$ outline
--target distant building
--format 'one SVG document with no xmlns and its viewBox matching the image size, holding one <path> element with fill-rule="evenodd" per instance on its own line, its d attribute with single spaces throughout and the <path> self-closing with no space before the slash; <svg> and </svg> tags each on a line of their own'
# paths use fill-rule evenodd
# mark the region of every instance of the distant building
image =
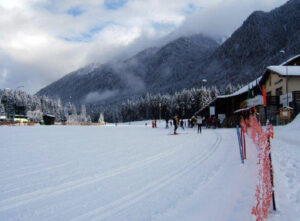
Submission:
<svg viewBox="0 0 300 221">
<path fill-rule="evenodd" d="M 46 125 L 54 125 L 55 121 L 55 116 L 54 115 L 46 114 L 44 115 L 43 116 L 43 120 L 45 124 Z"/>
<path fill-rule="evenodd" d="M 20 104 L 16 104 L 16 103 L 11 101 L 8 97 L 4 95 L 1 100 L 2 103 L 4 107 L 5 111 L 5 112 L 7 119 L 13 120 L 15 116 L 15 115 L 19 115 L 26 116 L 26 108 L 25 106 Z"/>
</svg>

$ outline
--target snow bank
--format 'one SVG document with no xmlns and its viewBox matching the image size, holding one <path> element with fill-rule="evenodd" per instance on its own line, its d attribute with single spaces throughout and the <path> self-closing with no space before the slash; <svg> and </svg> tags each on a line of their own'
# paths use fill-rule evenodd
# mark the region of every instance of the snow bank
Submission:
<svg viewBox="0 0 300 221">
<path fill-rule="evenodd" d="M 289 124 L 284 127 L 287 129 L 295 129 L 300 130 L 300 114 L 298 114 L 293 121 Z"/>
<path fill-rule="evenodd" d="M 274 221 L 291 221 L 298 220 L 300 216 L 300 146 L 300 114 L 289 125 L 283 126 L 274 127 L 274 138 L 271 142 L 271 147 L 273 159 L 274 171 L 275 193 L 278 212 L 272 213 L 269 220 Z"/>
</svg>

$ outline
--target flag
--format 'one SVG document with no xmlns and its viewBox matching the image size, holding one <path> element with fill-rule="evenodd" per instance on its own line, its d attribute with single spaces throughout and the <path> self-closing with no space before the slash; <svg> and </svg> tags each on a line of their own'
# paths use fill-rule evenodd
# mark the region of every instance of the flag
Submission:
<svg viewBox="0 0 300 221">
<path fill-rule="evenodd" d="M 265 87 L 266 86 L 262 85 L 262 89 L 263 99 L 263 103 L 265 107 L 267 106 L 266 95 Z"/>
</svg>

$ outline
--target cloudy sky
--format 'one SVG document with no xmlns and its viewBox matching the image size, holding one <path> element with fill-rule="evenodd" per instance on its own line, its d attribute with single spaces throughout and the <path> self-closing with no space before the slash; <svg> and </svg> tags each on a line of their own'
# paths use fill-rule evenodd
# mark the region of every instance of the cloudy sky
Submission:
<svg viewBox="0 0 300 221">
<path fill-rule="evenodd" d="M 71 0 L 0 0 L 0 88 L 9 88 L 14 89 L 18 87 L 28 92 L 33 93 L 66 74 L 92 62 L 101 63 L 131 55 L 142 49 L 179 36 L 192 34 L 200 32 L 213 36 L 230 36 L 235 29 L 240 26 L 250 13 L 256 10 L 268 11 L 285 3 L 288 0 Z"/>
</svg>

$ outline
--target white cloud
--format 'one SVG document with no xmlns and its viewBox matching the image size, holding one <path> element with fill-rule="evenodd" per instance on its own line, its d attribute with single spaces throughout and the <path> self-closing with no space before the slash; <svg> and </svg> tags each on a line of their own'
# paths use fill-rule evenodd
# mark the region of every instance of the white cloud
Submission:
<svg viewBox="0 0 300 221">
<path fill-rule="evenodd" d="M 265 11 L 269 11 L 279 6 L 284 4 L 288 0 L 225 0 L 217 2 L 219 4 L 213 4 L 199 10 L 195 13 L 187 18 L 180 26 L 177 31 L 179 35 L 203 32 L 209 35 L 222 37 L 225 36 L 229 37 L 238 27 L 242 25 L 243 21 L 254 11 L 260 10 Z"/>
<path fill-rule="evenodd" d="M 121 55 L 130 55 L 150 45 L 156 40 L 167 35 L 177 29 L 177 35 L 187 34 L 200 31 L 207 32 L 211 34 L 229 34 L 254 10 L 259 9 L 268 10 L 285 2 L 287 0 L 240 0 L 191 0 L 187 1 L 177 0 L 133 0 L 123 1 L 85 0 L 0 0 L 0 69 L 1 75 L 0 88 L 14 88 L 20 85 L 25 85 L 24 89 L 32 93 L 72 71 L 92 62 L 104 63 Z M 108 3 L 119 4 L 110 8 Z M 231 16 L 233 11 L 235 16 Z"/>
<path fill-rule="evenodd" d="M 92 92 L 88 94 L 87 95 L 84 100 L 85 103 L 92 103 L 101 101 L 106 100 L 117 95 L 120 92 L 117 90 L 104 90 L 106 91 L 98 92 Z"/>
</svg>

